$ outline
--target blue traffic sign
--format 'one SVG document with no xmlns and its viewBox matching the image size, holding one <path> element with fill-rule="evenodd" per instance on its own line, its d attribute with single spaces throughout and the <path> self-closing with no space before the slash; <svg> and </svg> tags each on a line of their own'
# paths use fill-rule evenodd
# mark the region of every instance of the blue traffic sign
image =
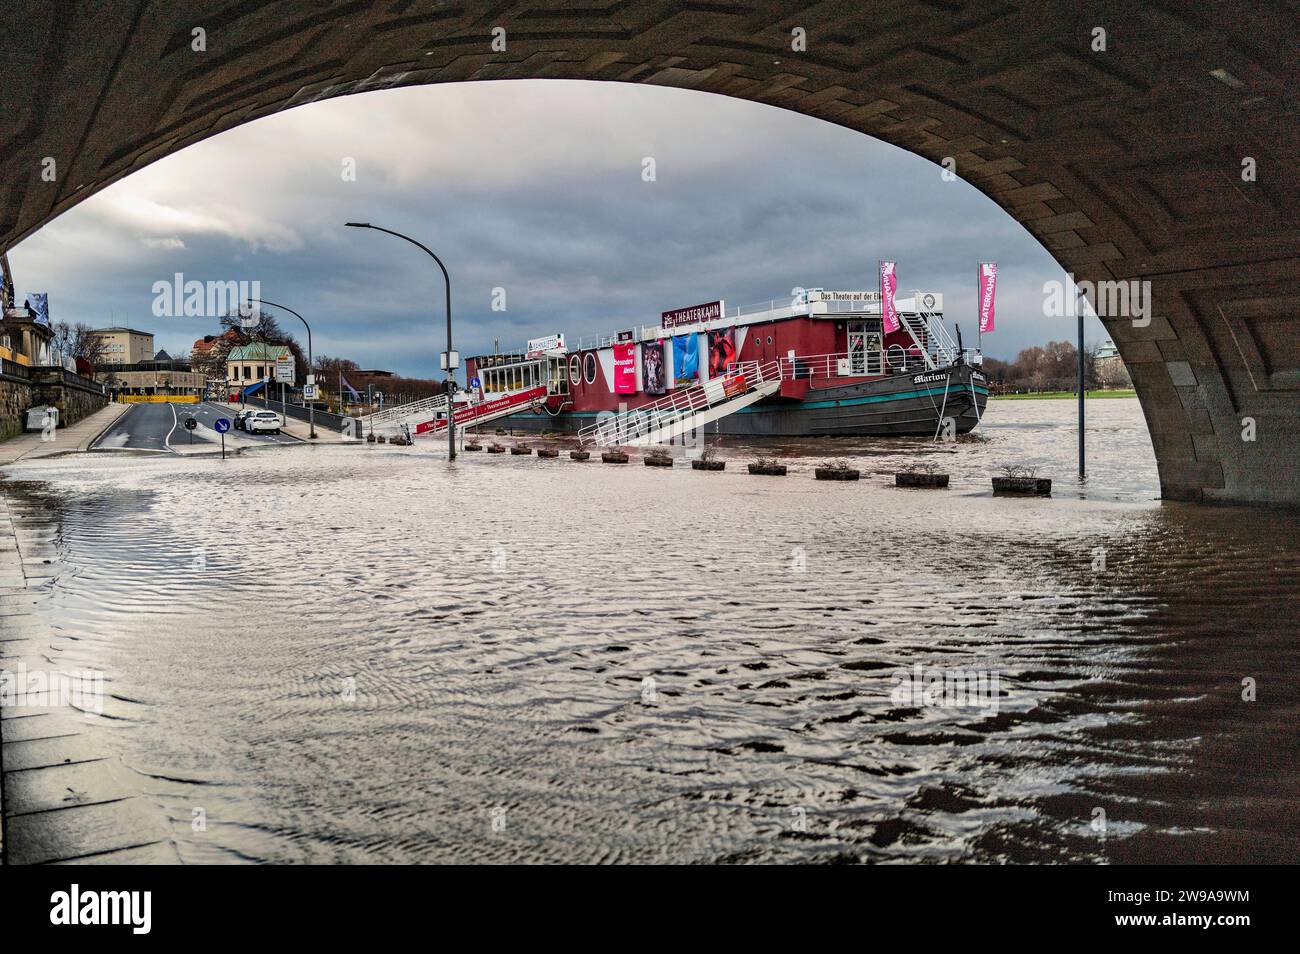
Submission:
<svg viewBox="0 0 1300 954">
<path fill-rule="evenodd" d="M 216 431 L 223 434 L 229 431 L 230 427 L 230 420 L 223 418 L 219 418 L 214 425 Z"/>
</svg>

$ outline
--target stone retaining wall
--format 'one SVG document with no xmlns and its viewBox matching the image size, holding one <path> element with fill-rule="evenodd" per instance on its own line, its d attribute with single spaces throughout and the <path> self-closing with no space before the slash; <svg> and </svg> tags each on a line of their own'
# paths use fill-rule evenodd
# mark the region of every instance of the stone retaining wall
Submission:
<svg viewBox="0 0 1300 954">
<path fill-rule="evenodd" d="M 109 401 L 100 384 L 58 367 L 29 368 L 4 360 L 0 372 L 0 441 L 23 432 L 25 412 L 32 407 L 39 405 L 52 405 L 59 409 L 59 427 L 74 424 L 106 406 Z"/>
</svg>

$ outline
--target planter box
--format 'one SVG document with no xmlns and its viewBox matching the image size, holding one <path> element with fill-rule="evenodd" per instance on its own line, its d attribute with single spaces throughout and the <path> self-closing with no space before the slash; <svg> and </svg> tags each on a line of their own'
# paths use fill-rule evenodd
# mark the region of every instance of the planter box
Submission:
<svg viewBox="0 0 1300 954">
<path fill-rule="evenodd" d="M 833 468 L 819 467 L 815 469 L 815 479 L 820 480 L 855 481 L 860 479 L 860 473 L 858 470 L 849 468 Z"/>
<path fill-rule="evenodd" d="M 629 463 L 629 456 L 625 453 L 618 451 L 607 451 L 602 453 L 601 458 L 604 463 L 625 464 Z"/>
<path fill-rule="evenodd" d="M 895 474 L 896 486 L 902 487 L 925 488 L 947 488 L 949 484 L 949 474 L 937 474 L 906 472 L 901 472 Z"/>
<path fill-rule="evenodd" d="M 569 455 L 572 460 L 579 461 L 587 461 L 590 457 L 590 452 L 581 450 L 571 450 Z"/>
<path fill-rule="evenodd" d="M 555 449 L 541 448 L 537 450 L 537 456 L 540 458 L 557 458 L 559 451 Z"/>
<path fill-rule="evenodd" d="M 467 443 L 463 448 L 463 450 L 469 452 L 474 451 L 478 451 L 482 450 L 482 445 L 475 443 Z"/>
<path fill-rule="evenodd" d="M 748 471 L 751 475 L 786 476 L 787 472 L 787 465 L 762 465 L 755 463 L 751 463 L 747 465 Z"/>
<path fill-rule="evenodd" d="M 513 455 L 531 455 L 533 452 L 531 448 L 524 446 L 515 445 L 510 448 L 510 453 Z"/>
<path fill-rule="evenodd" d="M 504 453 L 505 447 L 501 445 L 494 445 L 489 446 L 487 449 L 487 453 L 492 454 L 499 454 Z"/>
<path fill-rule="evenodd" d="M 1051 479 L 1030 477 L 992 477 L 993 492 L 995 496 L 1005 495 L 1026 496 L 1051 496 Z"/>
<path fill-rule="evenodd" d="M 718 460 L 692 460 L 691 465 L 693 470 L 710 471 L 721 471 L 725 469 L 726 462 Z"/>
<path fill-rule="evenodd" d="M 673 459 L 670 457 L 653 457 L 649 456 L 644 459 L 645 466 L 673 468 Z"/>
</svg>

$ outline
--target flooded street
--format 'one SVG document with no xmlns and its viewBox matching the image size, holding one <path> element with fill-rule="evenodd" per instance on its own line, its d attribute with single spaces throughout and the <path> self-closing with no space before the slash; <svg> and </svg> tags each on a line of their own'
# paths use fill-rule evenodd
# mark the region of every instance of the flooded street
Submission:
<svg viewBox="0 0 1300 954">
<path fill-rule="evenodd" d="M 1299 832 L 1295 605 L 1300 591 L 1300 517 L 1293 513 L 1161 504 L 1154 460 L 1137 400 L 1090 402 L 1088 483 L 1074 480 L 1074 404 L 1069 401 L 992 401 L 981 440 L 939 446 L 921 439 L 722 443 L 723 474 L 653 468 L 466 453 L 449 469 L 439 445 L 263 448 L 228 460 L 123 453 L 76 455 L 7 466 L 5 485 L 26 558 L 50 559 L 37 613 L 57 629 L 50 656 L 59 666 L 104 669 L 109 699 L 88 732 L 167 820 L 185 862 L 421 862 L 1296 861 Z M 959 670 L 996 677 L 996 695 L 977 706 L 940 706 L 898 696 L 899 674 Z M 988 480 L 1006 464 L 1029 466 L 1055 481 L 1053 499 L 993 499 Z M 920 460 L 953 475 L 949 491 L 896 490 L 892 472 Z M 857 484 L 813 481 L 815 462 L 846 457 L 865 471 Z M 788 478 L 750 477 L 743 465 L 761 453 L 787 461 Z M 1243 701 L 1243 680 L 1253 680 L 1258 699 Z"/>
</svg>

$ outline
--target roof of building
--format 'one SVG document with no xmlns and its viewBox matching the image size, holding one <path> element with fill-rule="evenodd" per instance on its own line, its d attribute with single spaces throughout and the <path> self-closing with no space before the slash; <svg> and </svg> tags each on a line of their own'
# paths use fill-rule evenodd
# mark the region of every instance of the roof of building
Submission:
<svg viewBox="0 0 1300 954">
<path fill-rule="evenodd" d="M 118 326 L 98 329 L 93 329 L 91 334 L 104 334 L 122 332 L 143 336 L 154 337 L 152 332 L 141 331 L 127 327 Z"/>
<path fill-rule="evenodd" d="M 170 361 L 174 359 L 163 349 L 159 349 L 154 356 L 154 361 Z"/>
<path fill-rule="evenodd" d="M 360 369 L 356 371 L 348 372 L 357 376 L 371 376 L 394 377 L 394 372 L 386 370 L 375 369 Z"/>
<path fill-rule="evenodd" d="M 253 360 L 272 360 L 292 354 L 287 345 L 273 345 L 260 342 L 255 342 L 250 344 L 232 348 L 226 360 L 230 361 Z"/>
</svg>

